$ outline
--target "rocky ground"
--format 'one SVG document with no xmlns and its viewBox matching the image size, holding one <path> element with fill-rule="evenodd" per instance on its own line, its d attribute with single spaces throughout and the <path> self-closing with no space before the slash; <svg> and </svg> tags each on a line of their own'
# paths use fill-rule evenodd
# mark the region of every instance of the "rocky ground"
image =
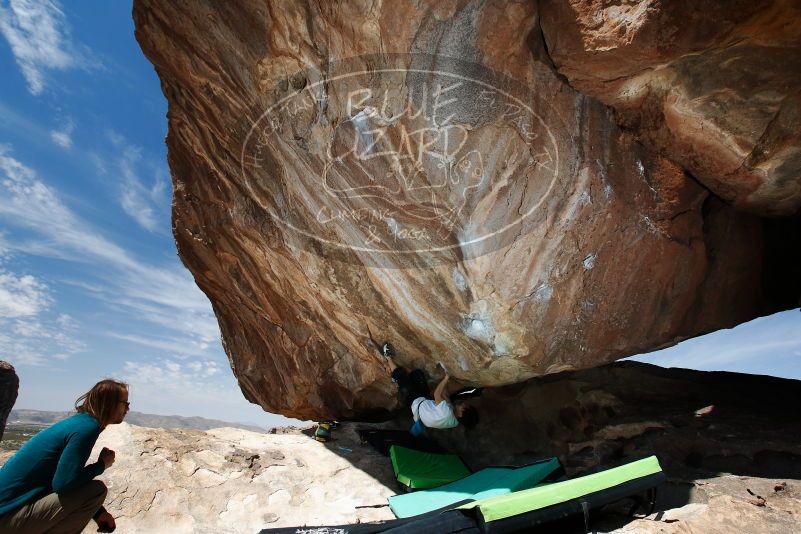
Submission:
<svg viewBox="0 0 801 534">
<path fill-rule="evenodd" d="M 764 376 L 666 369 L 633 361 L 528 381 L 511 387 L 486 389 L 481 397 L 471 401 L 482 415 L 478 426 L 469 432 L 461 428 L 428 433 L 447 449 L 458 452 L 473 469 L 495 464 L 524 464 L 539 458 L 558 456 L 571 476 L 656 454 L 668 480 L 660 489 L 656 514 L 631 518 L 626 507 L 611 508 L 593 518 L 593 526 L 601 532 L 668 533 L 794 532 L 801 519 L 801 425 L 795 407 L 801 394 L 801 382 Z M 233 428 L 207 430 L 143 428 L 125 423 L 104 430 L 92 454 L 95 458 L 103 445 L 117 451 L 116 464 L 102 477 L 110 489 L 106 506 L 118 520 L 118 533 L 258 532 L 263 527 L 339 524 L 392 518 L 386 499 L 397 491 L 389 460 L 358 440 L 356 428 L 380 425 L 407 429 L 410 421 L 403 413 L 384 423 L 343 423 L 328 444 L 312 440 L 313 429 L 286 428 L 268 434 Z M 583 532 L 583 522 L 566 524 L 560 531 Z"/>
<path fill-rule="evenodd" d="M 395 493 L 392 469 L 387 459 L 368 447 L 359 445 L 357 435 L 350 429 L 338 433 L 335 441 L 324 444 L 311 439 L 311 432 L 296 428 L 278 430 L 274 435 L 232 428 L 223 428 L 206 431 L 144 428 L 124 423 L 106 428 L 91 455 L 95 459 L 103 446 L 116 451 L 116 463 L 100 477 L 110 489 L 105 506 L 117 520 L 116 533 L 254 533 L 263 528 L 309 524 L 344 523 L 392 518 L 386 499 Z M 13 453 L 0 451 L 0 465 Z M 95 534 L 96 526 L 91 522 L 83 532 Z"/>
<path fill-rule="evenodd" d="M 721 534 L 742 533 L 787 534 L 798 531 L 801 520 L 801 480 L 781 480 L 723 474 L 708 479 L 688 481 L 679 484 L 686 487 L 692 502 L 683 506 L 658 512 L 647 517 L 634 520 L 620 527 L 620 516 L 601 520 L 596 527 L 617 526 L 613 532 L 622 534 L 673 533 Z"/>
<path fill-rule="evenodd" d="M 223 533 L 256 532 L 265 527 L 369 521 L 393 517 L 386 505 L 386 498 L 393 494 L 391 466 L 386 458 L 357 443 L 351 433 L 341 432 L 337 441 L 323 444 L 300 432 L 287 434 L 265 434 L 230 428 L 205 431 L 148 429 L 123 424 L 108 428 L 101 436 L 92 455 L 105 446 L 117 451 L 117 462 L 102 478 L 110 488 L 106 506 L 117 519 L 118 533 Z M 91 525 L 84 532 L 95 532 Z"/>
<path fill-rule="evenodd" d="M 294 429 L 282 434 L 266 434 L 228 428 L 207 431 L 150 429 L 123 424 L 107 428 L 96 445 L 93 457 L 104 445 L 117 451 L 117 463 L 101 477 L 110 488 L 106 506 L 117 519 L 117 533 L 254 533 L 265 527 L 336 524 L 393 518 L 386 499 L 396 491 L 390 461 L 359 441 L 354 430 L 362 424 L 346 423 L 334 433 L 335 440 L 325 444 L 314 441 L 309 430 Z M 784 534 L 795 531 L 801 519 L 801 480 L 736 475 L 723 472 L 693 479 L 671 476 L 660 492 L 659 511 L 647 517 L 630 518 L 617 508 L 595 517 L 592 525 L 601 532 L 638 533 L 713 533 L 752 532 Z M 568 524 L 565 531 L 583 532 L 581 524 Z M 93 533 L 97 530 L 91 523 L 84 532 Z M 10 453 L 0 453 L 2 463 Z"/>
</svg>

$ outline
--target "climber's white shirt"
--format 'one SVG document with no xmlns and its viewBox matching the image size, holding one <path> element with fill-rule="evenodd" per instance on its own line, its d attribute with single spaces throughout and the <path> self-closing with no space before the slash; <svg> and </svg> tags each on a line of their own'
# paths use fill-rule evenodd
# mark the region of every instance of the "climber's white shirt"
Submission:
<svg viewBox="0 0 801 534">
<path fill-rule="evenodd" d="M 415 420 L 420 419 L 426 427 L 439 429 L 454 428 L 459 424 L 453 413 L 453 407 L 449 402 L 444 400 L 437 404 L 432 400 L 423 397 L 419 397 L 412 402 L 412 411 Z"/>
</svg>

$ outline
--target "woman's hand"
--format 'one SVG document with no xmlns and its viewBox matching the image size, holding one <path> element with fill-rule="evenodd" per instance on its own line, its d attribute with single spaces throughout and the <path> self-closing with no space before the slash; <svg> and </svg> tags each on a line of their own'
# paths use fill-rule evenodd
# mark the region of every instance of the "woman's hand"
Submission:
<svg viewBox="0 0 801 534">
<path fill-rule="evenodd" d="M 104 510 L 98 516 L 95 520 L 98 526 L 98 532 L 105 533 L 110 533 L 114 531 L 116 527 L 115 521 L 112 515 Z"/>
<path fill-rule="evenodd" d="M 113 450 L 103 447 L 99 455 L 99 460 L 103 462 L 106 469 L 110 468 L 113 464 L 115 460 L 115 453 Z"/>
</svg>

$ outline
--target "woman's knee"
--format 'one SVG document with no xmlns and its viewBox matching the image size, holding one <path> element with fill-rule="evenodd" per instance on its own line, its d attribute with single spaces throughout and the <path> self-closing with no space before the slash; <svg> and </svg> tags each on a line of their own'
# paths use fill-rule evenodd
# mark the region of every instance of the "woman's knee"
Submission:
<svg viewBox="0 0 801 534">
<path fill-rule="evenodd" d="M 92 497 L 97 499 L 102 504 L 106 497 L 108 492 L 108 489 L 104 482 L 97 480 L 91 480 L 88 484 L 89 487 L 88 492 Z"/>
</svg>

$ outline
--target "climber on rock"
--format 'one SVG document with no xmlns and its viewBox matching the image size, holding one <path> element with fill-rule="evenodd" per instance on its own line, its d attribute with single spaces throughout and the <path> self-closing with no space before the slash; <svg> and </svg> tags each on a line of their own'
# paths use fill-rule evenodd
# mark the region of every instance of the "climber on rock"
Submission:
<svg viewBox="0 0 801 534">
<path fill-rule="evenodd" d="M 394 360 L 395 354 L 394 349 L 390 343 L 384 342 L 379 349 L 389 363 L 392 381 L 398 385 L 398 399 L 404 405 L 410 407 L 417 427 L 421 424 L 429 428 L 444 429 L 451 428 L 461 425 L 469 429 L 474 427 L 478 421 L 477 409 L 463 401 L 451 401 L 448 385 L 450 377 L 447 373 L 434 390 L 432 397 L 425 374 L 422 370 L 418 369 L 408 372 L 403 368 L 398 366 Z"/>
<path fill-rule="evenodd" d="M 127 384 L 106 378 L 94 385 L 88 392 L 77 399 L 75 407 L 78 413 L 43 430 L 34 436 L 0 468 L 0 534 L 13 533 L 77 533 L 83 530 L 90 519 L 94 519 L 100 532 L 112 532 L 116 527 L 114 518 L 102 507 L 107 491 L 105 483 L 93 479 L 114 464 L 115 452 L 105 447 L 100 451 L 97 462 L 85 465 L 99 435 L 108 425 L 121 423 L 129 409 Z"/>
</svg>

